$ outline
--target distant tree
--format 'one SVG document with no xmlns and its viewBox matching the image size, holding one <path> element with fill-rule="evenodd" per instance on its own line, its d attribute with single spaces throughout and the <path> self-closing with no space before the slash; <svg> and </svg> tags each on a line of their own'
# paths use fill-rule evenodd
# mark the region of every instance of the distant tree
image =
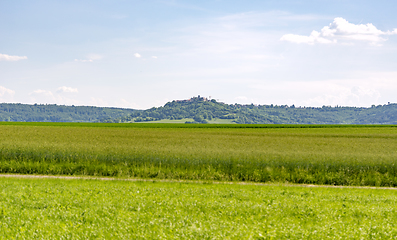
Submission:
<svg viewBox="0 0 397 240">
<path fill-rule="evenodd" d="M 200 122 L 200 123 L 204 121 L 202 120 L 204 120 L 202 116 L 198 115 L 197 115 L 195 116 L 194 116 L 193 120 L 196 122 Z"/>
</svg>

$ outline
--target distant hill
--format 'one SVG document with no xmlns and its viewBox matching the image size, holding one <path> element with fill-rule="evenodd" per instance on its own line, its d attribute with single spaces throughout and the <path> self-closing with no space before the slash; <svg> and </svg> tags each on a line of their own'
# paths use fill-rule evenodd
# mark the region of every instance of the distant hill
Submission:
<svg viewBox="0 0 397 240">
<path fill-rule="evenodd" d="M 34 122 L 103 122 L 112 119 L 123 118 L 121 117 L 129 116 L 138 110 L 117 108 L 98 107 L 86 106 L 69 106 L 50 104 L 52 105 L 33 104 L 35 105 L 23 104 L 0 103 L 0 121 Z"/>
<path fill-rule="evenodd" d="M 302 108 L 298 107 L 283 105 L 255 105 L 227 104 L 204 98 L 200 96 L 185 100 L 178 100 L 167 103 L 161 107 L 141 110 L 86 106 L 69 106 L 50 104 L 51 105 L 36 104 L 32 105 L 26 104 L 16 104 L 4 103 L 0 104 L 0 121 L 39 122 L 154 122 L 221 123 L 262 124 L 397 124 L 397 104 L 392 104 L 373 106 L 369 108 L 345 107 L 333 107 L 325 106 L 316 108 L 312 107 L 306 107 Z"/>
<path fill-rule="evenodd" d="M 106 122 L 147 122 L 160 121 L 166 119 L 172 122 L 173 121 L 184 119 L 193 119 L 187 123 L 204 123 L 211 122 L 215 119 L 219 119 L 228 120 L 232 123 L 251 124 L 397 124 L 397 104 L 393 104 L 374 106 L 368 108 L 346 107 L 333 107 L 325 106 L 317 108 L 311 107 L 306 107 L 302 108 L 298 107 L 283 105 L 255 105 L 227 104 L 204 98 L 199 96 L 186 100 L 173 101 L 166 103 L 163 107 L 153 108 L 142 111 L 136 111 L 128 116 L 112 119 L 107 119 Z"/>
</svg>

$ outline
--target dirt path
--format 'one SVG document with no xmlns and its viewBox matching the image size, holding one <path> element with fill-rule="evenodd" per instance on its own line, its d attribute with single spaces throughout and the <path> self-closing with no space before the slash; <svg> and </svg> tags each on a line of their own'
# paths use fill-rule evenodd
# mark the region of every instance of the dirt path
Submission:
<svg viewBox="0 0 397 240">
<path fill-rule="evenodd" d="M 187 183 L 210 184 L 219 184 L 242 185 L 247 185 L 270 186 L 275 186 L 298 187 L 321 188 L 343 188 L 366 189 L 374 189 L 393 190 L 397 190 L 397 188 L 389 187 L 381 187 L 359 186 L 341 186 L 323 185 L 301 184 L 277 183 L 265 183 L 243 182 L 229 182 L 209 181 L 201 180 L 203 181 L 185 180 L 177 180 L 155 179 L 147 179 L 125 178 L 112 178 L 89 176 L 64 176 L 42 175 L 34 175 L 4 174 L 0 174 L 0 178 L 27 178 L 38 179 L 42 178 L 51 179 L 67 179 L 73 180 L 77 179 L 88 180 L 116 181 L 146 182 L 159 182 L 182 183 Z"/>
</svg>

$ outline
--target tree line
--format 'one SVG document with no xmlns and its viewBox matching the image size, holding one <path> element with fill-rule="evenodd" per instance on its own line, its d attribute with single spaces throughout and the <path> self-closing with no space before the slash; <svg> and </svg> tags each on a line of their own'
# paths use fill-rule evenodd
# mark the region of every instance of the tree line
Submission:
<svg viewBox="0 0 397 240">
<path fill-rule="evenodd" d="M 0 103 L 0 121 L 32 122 L 100 122 L 109 121 L 109 119 L 115 119 L 130 115 L 137 110 L 129 109 L 86 106 L 68 106 L 52 104 L 36 104 L 32 105 L 28 104 L 12 103 Z"/>
<path fill-rule="evenodd" d="M 201 97 L 194 97 L 190 99 L 169 102 L 161 107 L 155 107 L 145 110 L 84 106 L 68 106 L 52 104 L 36 104 L 32 105 L 16 103 L 17 104 L 4 103 L 0 104 L 0 121 L 45 122 L 146 122 L 162 120 L 166 119 L 171 120 L 192 119 L 194 120 L 187 123 L 207 123 L 215 119 L 227 119 L 232 122 L 242 124 L 397 124 L 397 104 L 374 105 L 368 108 L 360 107 L 332 107 L 328 106 L 318 107 L 299 107 L 284 105 L 257 105 L 227 104 L 208 99 Z"/>
<path fill-rule="evenodd" d="M 247 105 L 237 104 L 227 104 L 204 98 L 199 96 L 186 100 L 168 102 L 164 106 L 141 111 L 137 111 L 128 116 L 109 120 L 116 122 L 148 122 L 166 119 L 173 120 L 178 120 L 187 118 L 194 119 L 194 123 L 206 123 L 214 119 L 228 119 L 235 123 L 244 124 L 397 124 L 397 104 L 392 104 L 373 106 L 369 108 L 359 107 L 332 107 L 328 106 L 318 107 L 299 107 L 284 105 L 257 105 L 251 104 Z"/>
</svg>

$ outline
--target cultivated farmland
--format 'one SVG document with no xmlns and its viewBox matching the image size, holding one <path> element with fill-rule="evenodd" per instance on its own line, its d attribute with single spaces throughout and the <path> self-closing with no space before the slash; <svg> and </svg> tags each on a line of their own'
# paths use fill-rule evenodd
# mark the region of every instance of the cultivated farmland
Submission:
<svg viewBox="0 0 397 240">
<path fill-rule="evenodd" d="M 127 177 L 153 179 L 173 179 L 219 181 L 237 181 L 295 183 L 370 186 L 397 186 L 397 127 L 392 126 L 302 125 L 209 125 L 169 124 L 91 124 L 53 123 L 1 123 L 0 128 L 0 173 L 65 175 L 82 175 Z"/>
<path fill-rule="evenodd" d="M 397 220 L 397 194 L 396 190 L 366 189 L 307 188 L 302 187 L 205 184 L 165 183 L 83 180 L 45 179 L 10 179 L 0 178 L 0 239 L 179 239 L 391 239 L 397 237 L 397 231 L 394 224 Z"/>
</svg>

